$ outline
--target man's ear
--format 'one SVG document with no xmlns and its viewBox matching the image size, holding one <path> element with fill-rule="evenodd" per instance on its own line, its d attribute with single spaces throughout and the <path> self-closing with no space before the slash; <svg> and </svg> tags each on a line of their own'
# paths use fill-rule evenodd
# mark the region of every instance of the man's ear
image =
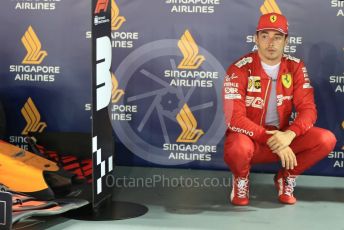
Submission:
<svg viewBox="0 0 344 230">
<path fill-rule="evenodd" d="M 285 37 L 285 45 L 283 46 L 287 46 L 288 44 L 288 39 L 289 41 L 288 36 L 287 34 Z"/>
<path fill-rule="evenodd" d="M 255 43 L 258 47 L 258 41 L 257 43 L 258 35 L 258 31 L 254 36 Z"/>
</svg>

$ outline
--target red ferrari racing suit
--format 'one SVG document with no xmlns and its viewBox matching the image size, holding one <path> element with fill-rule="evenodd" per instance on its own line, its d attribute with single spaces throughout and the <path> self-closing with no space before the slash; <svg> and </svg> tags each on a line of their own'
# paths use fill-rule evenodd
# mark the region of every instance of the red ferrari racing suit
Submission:
<svg viewBox="0 0 344 230">
<path fill-rule="evenodd" d="M 313 127 L 317 117 L 317 113 L 314 98 L 313 90 L 304 63 L 300 60 L 289 55 L 283 55 L 281 62 L 276 84 L 276 91 L 277 109 L 279 120 L 279 127 L 269 127 L 265 125 L 265 120 L 268 103 L 270 97 L 271 85 L 272 79 L 267 75 L 262 67 L 260 58 L 257 52 L 253 52 L 243 57 L 230 66 L 227 71 L 224 81 L 223 90 L 223 96 L 225 119 L 228 127 L 226 135 L 224 158 L 233 173 L 238 176 L 247 176 L 251 164 L 278 161 L 279 159 L 277 155 L 271 152 L 266 143 L 271 136 L 265 132 L 272 129 L 295 131 L 296 136 L 290 146 L 296 155 L 298 162 L 298 166 L 289 173 L 296 175 L 300 174 L 305 170 L 326 156 L 334 147 L 336 140 L 333 134 L 329 131 L 324 129 Z M 292 123 L 289 122 L 293 107 L 296 109 L 296 117 Z"/>
</svg>

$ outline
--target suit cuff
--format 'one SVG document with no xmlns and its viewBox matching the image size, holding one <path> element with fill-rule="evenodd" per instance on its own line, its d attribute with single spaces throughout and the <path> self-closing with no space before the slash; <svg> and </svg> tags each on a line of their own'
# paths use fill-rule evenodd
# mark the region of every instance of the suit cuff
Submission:
<svg viewBox="0 0 344 230">
<path fill-rule="evenodd" d="M 265 128 L 261 134 L 260 133 L 258 140 L 257 138 L 258 142 L 259 142 L 263 144 L 266 144 L 268 139 L 273 135 L 269 134 L 266 134 L 266 130 L 267 131 Z"/>
<path fill-rule="evenodd" d="M 301 133 L 301 132 L 300 128 L 296 127 L 298 126 L 292 125 L 288 128 L 286 129 L 289 130 L 293 131 L 296 135 L 295 137 L 299 136 Z"/>
</svg>

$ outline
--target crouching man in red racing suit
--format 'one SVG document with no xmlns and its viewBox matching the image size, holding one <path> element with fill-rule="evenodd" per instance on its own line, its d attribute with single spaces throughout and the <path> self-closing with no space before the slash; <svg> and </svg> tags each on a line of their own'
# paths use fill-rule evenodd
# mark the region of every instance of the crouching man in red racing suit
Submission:
<svg viewBox="0 0 344 230">
<path fill-rule="evenodd" d="M 282 53 L 287 43 L 288 29 L 287 19 L 282 15 L 274 13 L 262 15 L 257 26 L 256 41 L 258 50 L 243 57 L 229 66 L 224 82 L 223 90 L 224 112 L 228 128 L 226 134 L 224 153 L 224 159 L 233 174 L 232 184 L 231 201 L 233 205 L 247 205 L 249 201 L 249 175 L 251 164 L 266 163 L 281 161 L 282 167 L 275 176 L 274 180 L 278 193 L 279 201 L 286 204 L 293 204 L 297 201 L 293 194 L 296 177 L 325 157 L 333 150 L 337 139 L 330 131 L 312 126 L 316 122 L 317 114 L 312 87 L 304 63 L 298 59 Z M 289 120 L 293 106 L 296 111 L 296 119 L 289 125 Z"/>
</svg>

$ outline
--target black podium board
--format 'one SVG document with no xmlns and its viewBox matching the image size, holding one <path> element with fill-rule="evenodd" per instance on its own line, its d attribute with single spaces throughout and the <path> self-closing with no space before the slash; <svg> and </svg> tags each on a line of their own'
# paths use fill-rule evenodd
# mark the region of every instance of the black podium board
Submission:
<svg viewBox="0 0 344 230">
<path fill-rule="evenodd" d="M 112 87 L 111 74 L 110 70 L 112 61 L 111 32 L 111 0 L 92 0 L 92 84 L 92 149 L 93 171 L 93 196 L 92 201 L 93 207 L 97 207 L 100 203 L 111 196 L 112 192 L 112 188 L 106 185 L 106 177 L 110 175 L 113 170 L 113 153 L 112 128 L 109 117 L 108 110 L 108 105 L 110 104 Z"/>
</svg>

